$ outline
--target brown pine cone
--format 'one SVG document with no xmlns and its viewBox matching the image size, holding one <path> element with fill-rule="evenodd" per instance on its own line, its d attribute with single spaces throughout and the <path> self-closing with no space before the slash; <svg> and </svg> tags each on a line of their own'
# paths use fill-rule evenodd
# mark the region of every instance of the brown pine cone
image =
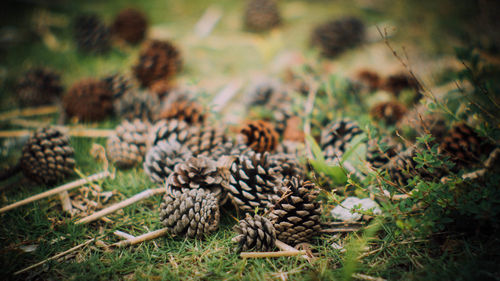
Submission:
<svg viewBox="0 0 500 281">
<path fill-rule="evenodd" d="M 275 150 L 278 144 L 279 136 L 278 134 L 270 123 L 262 120 L 248 122 L 240 131 L 240 137 L 243 143 L 257 152 L 271 152 Z"/>
<path fill-rule="evenodd" d="M 258 251 L 272 251 L 275 247 L 276 235 L 276 231 L 271 221 L 261 216 L 257 215 L 251 216 L 248 213 L 245 219 L 239 221 L 239 224 L 234 226 L 233 230 L 239 234 L 231 240 L 238 243 L 238 247 L 237 252 L 253 250 Z"/>
<path fill-rule="evenodd" d="M 69 142 L 69 137 L 55 128 L 43 128 L 38 130 L 31 136 L 23 147 L 21 160 L 20 161 L 21 167 L 25 176 L 39 183 L 44 183 L 49 185 L 54 184 L 60 181 L 73 173 L 73 169 L 75 165 L 74 155 L 74 151 Z"/>
<path fill-rule="evenodd" d="M 167 189 L 167 191 L 160 206 L 160 220 L 164 226 L 168 228 L 168 230 L 171 234 L 183 237 L 202 239 L 204 236 L 213 232 L 218 228 L 220 217 L 219 203 L 212 193 L 203 189 L 192 189 L 185 192 L 181 192 Z"/>
<path fill-rule="evenodd" d="M 42 68 L 34 68 L 27 71 L 18 81 L 16 88 L 17 98 L 22 106 L 35 106 L 49 104 L 53 102 L 61 95 L 63 88 L 60 79 L 60 75 L 48 69 Z"/>
<path fill-rule="evenodd" d="M 146 146 L 150 124 L 148 121 L 144 122 L 139 119 L 135 119 L 132 121 L 125 120 L 115 129 L 115 134 L 108 138 L 106 146 L 109 159 L 121 168 L 129 168 L 142 162 L 146 152 Z"/>
<path fill-rule="evenodd" d="M 405 116 L 407 112 L 407 108 L 401 103 L 397 101 L 391 101 L 379 103 L 372 107 L 370 111 L 371 116 L 376 120 L 380 120 L 390 125 L 394 125 L 399 121 Z"/>
<path fill-rule="evenodd" d="M 220 127 L 215 127 L 209 126 L 204 128 L 197 127 L 193 128 L 189 138 L 185 145 L 191 152 L 195 156 L 202 155 L 216 160 L 223 155 L 229 155 L 234 146 L 232 139 L 227 135 L 224 129 Z"/>
<path fill-rule="evenodd" d="M 158 80 L 168 80 L 181 70 L 182 64 L 180 53 L 176 47 L 168 41 L 150 40 L 142 50 L 140 54 L 139 61 L 133 69 L 134 74 L 143 86 L 148 87 Z"/>
<path fill-rule="evenodd" d="M 470 127 L 464 123 L 459 123 L 450 129 L 440 145 L 439 152 L 449 156 L 454 163 L 459 167 L 469 167 L 480 162 L 481 155 L 488 154 L 491 147 L 486 143 L 484 138 L 480 136 Z"/>
<path fill-rule="evenodd" d="M 406 89 L 410 89 L 419 90 L 419 83 L 412 77 L 411 76 L 404 73 L 397 73 L 399 74 L 394 74 L 389 76 L 383 82 L 382 87 L 383 89 L 396 95 L 399 95 L 401 91 L 405 90 Z"/>
<path fill-rule="evenodd" d="M 365 34 L 365 26 L 358 18 L 348 17 L 337 20 L 330 21 L 320 25 L 314 29 L 311 40 L 312 44 L 320 48 L 323 55 L 331 58 L 336 56 L 348 49 L 356 46 L 363 42 Z"/>
<path fill-rule="evenodd" d="M 382 79 L 378 73 L 372 70 L 366 69 L 361 69 L 356 75 L 356 79 L 367 86 L 369 91 L 372 92 L 376 90 L 381 86 L 382 80 Z"/>
<path fill-rule="evenodd" d="M 169 103 L 165 109 L 161 111 L 156 120 L 166 120 L 175 119 L 186 122 L 190 125 L 201 125 L 205 122 L 207 115 L 205 110 L 202 105 L 194 101 L 183 100 Z"/>
<path fill-rule="evenodd" d="M 265 31 L 277 26 L 281 23 L 281 18 L 277 4 L 274 0 L 248 0 L 246 8 L 244 18 L 245 26 L 248 30 L 260 32 L 261 31 Z"/>
<path fill-rule="evenodd" d="M 285 183 L 285 188 L 279 192 L 280 197 L 269 216 L 276 229 L 277 239 L 293 246 L 300 243 L 307 242 L 316 234 L 320 232 L 321 226 L 320 218 L 321 214 L 321 209 L 320 204 L 316 200 L 320 190 L 312 183 L 308 181 L 304 182 L 295 178 Z"/>
<path fill-rule="evenodd" d="M 212 193 L 219 201 L 221 205 L 224 204 L 227 199 L 227 193 L 226 188 L 228 184 L 228 180 L 225 173 L 217 167 L 217 163 L 209 158 L 202 156 L 192 157 L 186 161 L 178 164 L 175 166 L 174 171 L 167 179 L 167 187 L 173 190 L 177 190 L 185 193 L 191 189 L 203 189 Z"/>
<path fill-rule="evenodd" d="M 121 10 L 114 20 L 112 27 L 113 32 L 120 38 L 132 44 L 136 44 L 143 40 L 145 36 L 148 23 L 145 15 L 140 11 L 136 9 L 132 8 L 127 8 L 122 10 Z"/>
<path fill-rule="evenodd" d="M 98 15 L 94 14 L 85 14 L 79 16 L 75 19 L 74 26 L 74 37 L 76 42 L 79 49 L 85 52 L 100 53 L 104 53 L 110 50 L 111 37 L 110 30 L 99 17 Z"/>
<path fill-rule="evenodd" d="M 67 114 L 72 117 L 77 117 L 83 121 L 100 121 L 104 119 L 113 112 L 113 95 L 106 82 L 90 78 L 74 83 L 63 98 L 63 105 Z"/>
</svg>

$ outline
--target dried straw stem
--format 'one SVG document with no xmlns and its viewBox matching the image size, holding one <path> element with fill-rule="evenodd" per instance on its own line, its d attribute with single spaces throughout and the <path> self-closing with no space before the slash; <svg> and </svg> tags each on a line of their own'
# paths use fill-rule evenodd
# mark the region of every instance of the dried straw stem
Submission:
<svg viewBox="0 0 500 281">
<path fill-rule="evenodd" d="M 158 230 L 141 235 L 136 237 L 121 241 L 111 245 L 113 247 L 124 247 L 137 244 L 146 241 L 150 240 L 166 235 L 168 232 L 168 228 L 163 228 Z"/>
<path fill-rule="evenodd" d="M 11 111 L 3 113 L 0 114 L 0 121 L 8 120 L 9 119 L 18 117 L 23 116 L 23 117 L 40 115 L 44 115 L 56 113 L 58 110 L 58 106 L 43 106 L 41 107 L 32 108 L 20 109 Z"/>
<path fill-rule="evenodd" d="M 305 255 L 307 251 L 299 251 L 295 250 L 293 251 L 289 251 L 269 252 L 244 252 L 240 253 L 240 257 L 243 258 L 258 258 L 279 257 L 284 257 L 301 255 Z"/>
<path fill-rule="evenodd" d="M 164 193 L 167 190 L 164 188 L 158 188 L 154 189 L 149 189 L 141 192 L 137 194 L 132 197 L 101 210 L 89 216 L 83 218 L 77 221 L 76 224 L 83 224 L 91 222 L 114 212 L 137 202 L 155 195 Z"/>
<path fill-rule="evenodd" d="M 0 209 L 0 214 L 10 210 L 27 204 L 47 197 L 58 194 L 65 191 L 81 186 L 87 183 L 105 178 L 111 175 L 108 170 L 100 173 L 95 174 L 86 178 L 80 179 L 63 185 L 49 190 L 45 192 L 29 197 L 25 199 L 12 204 L 6 206 Z"/>
</svg>

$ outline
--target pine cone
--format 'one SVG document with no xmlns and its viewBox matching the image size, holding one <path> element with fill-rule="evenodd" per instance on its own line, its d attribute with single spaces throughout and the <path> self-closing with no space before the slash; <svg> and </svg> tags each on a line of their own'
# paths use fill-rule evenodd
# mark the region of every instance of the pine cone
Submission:
<svg viewBox="0 0 500 281">
<path fill-rule="evenodd" d="M 128 8 L 121 10 L 114 20 L 112 27 L 113 32 L 120 38 L 132 44 L 138 43 L 144 39 L 146 31 L 148 25 L 146 17 L 142 12 L 132 8 Z"/>
<path fill-rule="evenodd" d="M 305 178 L 305 168 L 301 164 L 295 154 L 289 154 L 279 153 L 271 156 L 272 163 L 271 166 L 273 171 L 280 180 L 281 181 L 285 180 L 289 180 L 294 177 L 299 178 Z"/>
<path fill-rule="evenodd" d="M 469 167 L 480 162 L 480 158 L 482 154 L 488 154 L 490 149 L 489 149 L 488 145 L 484 145 L 485 139 L 479 136 L 474 130 L 464 123 L 459 123 L 449 130 L 446 136 L 441 143 L 439 148 L 439 152 L 449 156 L 451 161 L 452 161 L 459 167 Z"/>
<path fill-rule="evenodd" d="M 151 40 L 141 51 L 138 64 L 133 69 L 134 73 L 143 86 L 148 87 L 155 81 L 164 79 L 168 80 L 181 70 L 182 63 L 179 51 L 173 44 L 167 41 Z"/>
<path fill-rule="evenodd" d="M 426 106 L 422 104 L 411 109 L 397 124 L 398 129 L 403 132 L 409 129 L 413 132 L 414 130 L 418 135 L 422 135 L 430 133 L 435 139 L 434 142 L 437 143 L 441 143 L 443 139 L 446 135 L 448 131 L 448 123 L 445 117 L 441 113 L 435 112 L 428 112 Z"/>
<path fill-rule="evenodd" d="M 192 155 L 190 151 L 186 149 L 186 147 L 182 146 L 176 141 L 161 141 L 148 151 L 147 151 L 144 164 L 144 170 L 149 176 L 153 182 L 161 184 L 165 183 L 168 177 L 174 170 L 174 168 L 177 164 L 182 163 L 189 159 Z"/>
<path fill-rule="evenodd" d="M 397 101 L 390 101 L 388 102 L 384 102 L 376 104 L 371 110 L 370 113 L 373 118 L 377 120 L 381 120 L 387 124 L 391 125 L 395 124 L 399 121 L 405 116 L 407 112 L 407 108 L 401 103 Z"/>
<path fill-rule="evenodd" d="M 105 77 L 101 80 L 105 82 L 108 86 L 109 90 L 112 92 L 113 96 L 114 99 L 118 99 L 122 97 L 129 91 L 137 87 L 129 76 L 118 74 L 114 74 Z"/>
<path fill-rule="evenodd" d="M 128 91 L 122 96 L 114 101 L 114 105 L 115 113 L 119 116 L 125 119 L 131 120 L 136 118 L 149 121 L 153 120 L 157 113 L 159 106 L 159 97 L 147 91 L 143 91 L 138 89 L 133 89 Z"/>
<path fill-rule="evenodd" d="M 165 119 L 165 120 L 176 119 L 184 121 L 190 125 L 200 125 L 204 123 L 206 119 L 206 114 L 205 110 L 202 105 L 194 101 L 181 100 L 167 104 L 166 109 L 162 110 L 156 119 L 160 120 Z"/>
<path fill-rule="evenodd" d="M 142 162 L 144 156 L 146 151 L 146 143 L 148 136 L 148 131 L 150 127 L 150 123 L 141 121 L 139 118 L 132 121 L 125 120 L 115 129 L 115 134 L 108 138 L 107 143 L 107 152 L 109 159 L 121 168 L 129 168 L 137 164 Z"/>
<path fill-rule="evenodd" d="M 374 71 L 366 69 L 361 69 L 356 75 L 357 80 L 358 80 L 362 83 L 367 86 L 367 87 L 370 93 L 376 90 L 381 86 L 382 80 L 382 79 L 378 73 Z"/>
<path fill-rule="evenodd" d="M 173 119 L 170 120 L 161 120 L 156 122 L 152 128 L 149 135 L 148 143 L 151 147 L 155 145 L 164 140 L 169 141 L 174 141 L 178 142 L 182 145 L 187 141 L 190 133 L 191 128 L 186 122 Z"/>
<path fill-rule="evenodd" d="M 234 147 L 233 142 L 230 137 L 226 134 L 225 130 L 219 127 L 213 127 L 212 126 L 200 128 L 198 127 L 194 128 L 190 134 L 189 140 L 186 143 L 186 147 L 191 151 L 194 156 L 202 155 L 203 156 L 210 157 L 213 159 L 217 159 L 223 155 L 229 155 L 231 150 Z"/>
<path fill-rule="evenodd" d="M 240 235 L 233 238 L 232 241 L 238 243 L 238 247 L 237 252 L 253 250 L 258 251 L 272 251 L 275 247 L 276 235 L 276 231 L 270 220 L 258 215 L 251 216 L 247 214 L 245 219 L 239 221 L 239 225 L 235 225 L 232 229 Z"/>
<path fill-rule="evenodd" d="M 348 143 L 353 140 L 354 137 L 362 133 L 362 132 L 357 123 L 346 118 L 331 124 L 328 127 L 322 131 L 321 138 L 321 147 L 326 161 L 331 163 L 335 163 L 341 159 L 346 150 Z"/>
<path fill-rule="evenodd" d="M 203 189 L 211 192 L 219 201 L 221 205 L 224 204 L 227 198 L 227 191 L 226 193 L 227 181 L 226 176 L 221 169 L 218 168 L 216 162 L 204 156 L 190 157 L 187 161 L 177 164 L 174 169 L 174 173 L 171 174 L 167 180 L 167 185 L 169 189 L 185 192 L 191 189 Z"/>
<path fill-rule="evenodd" d="M 246 124 L 240 131 L 240 137 L 243 143 L 257 152 L 261 152 L 262 153 L 267 151 L 271 152 L 275 150 L 278 144 L 279 137 L 277 133 L 273 127 L 270 123 L 262 120 L 256 121 L 251 121 Z"/>
<path fill-rule="evenodd" d="M 231 164 L 230 169 L 231 176 L 228 189 L 229 193 L 229 197 L 236 206 L 241 210 L 245 212 L 253 212 L 257 207 L 260 213 L 269 208 L 273 203 L 276 198 L 277 190 L 280 188 L 278 180 L 271 167 L 272 163 L 268 153 L 257 153 L 253 151 L 249 151 L 241 155 Z"/>
<path fill-rule="evenodd" d="M 363 23 L 358 19 L 351 17 L 330 21 L 320 25 L 313 31 L 312 40 L 312 44 L 321 48 L 322 54 L 327 57 L 334 57 L 348 49 L 356 46 L 363 42 L 365 35 L 365 28 Z"/>
<path fill-rule="evenodd" d="M 88 14 L 79 16 L 75 19 L 74 26 L 74 37 L 79 49 L 85 52 L 102 53 L 109 51 L 110 47 L 110 33 L 109 29 L 96 14 Z"/>
<path fill-rule="evenodd" d="M 170 92 L 174 91 L 175 87 L 175 83 L 171 80 L 167 80 L 163 79 L 164 80 L 157 80 L 151 84 L 149 88 L 151 92 L 152 92 L 161 98 L 166 96 L 170 94 Z"/>
<path fill-rule="evenodd" d="M 37 182 L 49 185 L 55 184 L 73 173 L 73 169 L 75 165 L 74 155 L 74 151 L 69 142 L 69 137 L 57 129 L 53 128 L 43 128 L 38 130 L 29 138 L 22 151 L 22 156 L 20 161 L 23 172 L 25 176 Z"/>
<path fill-rule="evenodd" d="M 273 28 L 281 24 L 281 18 L 277 4 L 274 0 L 248 0 L 246 8 L 244 18 L 245 26 L 248 30 L 260 32 L 261 31 L 265 31 Z"/>
<path fill-rule="evenodd" d="M 314 184 L 308 181 L 304 182 L 295 178 L 286 183 L 286 187 L 279 194 L 281 197 L 274 207 L 270 215 L 270 219 L 274 224 L 277 234 L 277 239 L 292 246 L 301 243 L 309 241 L 312 237 L 320 231 L 321 227 L 320 219 L 321 211 L 320 204 L 316 200 L 319 191 Z"/>
<path fill-rule="evenodd" d="M 212 193 L 203 189 L 192 189 L 186 192 L 168 190 L 160 206 L 160 219 L 163 225 L 168 228 L 170 233 L 175 235 L 201 239 L 205 236 L 215 231 L 218 227 L 220 215 L 219 205 L 218 201 Z"/>
<path fill-rule="evenodd" d="M 399 95 L 401 91 L 405 90 L 406 89 L 413 89 L 417 91 L 419 90 L 419 83 L 412 77 L 404 73 L 397 73 L 399 74 L 394 74 L 387 77 L 383 83 L 382 87 L 383 89 L 396 95 Z"/>
<path fill-rule="evenodd" d="M 286 98 L 287 96 L 283 91 L 282 86 L 277 80 L 269 79 L 263 79 L 265 80 L 260 80 L 252 84 L 249 88 L 246 94 L 248 101 L 249 107 L 256 106 L 264 106 L 271 102 L 281 100 L 281 98 Z"/>
<path fill-rule="evenodd" d="M 92 79 L 86 79 L 73 84 L 63 99 L 63 105 L 67 114 L 70 116 L 74 116 L 83 121 L 100 121 L 106 118 L 113 110 L 113 96 L 107 84 L 103 81 Z"/>
<path fill-rule="evenodd" d="M 16 88 L 16 92 L 18 96 L 18 99 L 22 106 L 30 106 L 50 104 L 55 101 L 56 98 L 60 97 L 63 90 L 60 79 L 60 75 L 48 69 L 42 68 L 34 68 L 27 71 L 18 81 Z"/>
<path fill-rule="evenodd" d="M 380 168 L 389 162 L 391 158 L 392 158 L 399 154 L 403 149 L 403 145 L 400 143 L 398 143 L 389 137 L 385 137 L 379 140 L 375 139 L 371 139 L 368 143 L 366 159 L 374 168 Z"/>
</svg>

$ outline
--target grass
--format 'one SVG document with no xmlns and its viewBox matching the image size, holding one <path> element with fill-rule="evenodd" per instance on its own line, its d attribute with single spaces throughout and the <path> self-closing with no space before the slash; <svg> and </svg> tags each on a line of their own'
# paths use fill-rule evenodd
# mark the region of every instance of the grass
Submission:
<svg viewBox="0 0 500 281">
<path fill-rule="evenodd" d="M 119 241 L 112 233 L 117 229 L 136 236 L 161 227 L 157 211 L 161 198 L 157 196 L 135 204 L 107 217 L 114 223 L 96 222 L 86 225 L 74 225 L 74 219 L 63 213 L 57 197 L 42 200 L 0 215 L 0 275 L 6 279 L 137 280 L 184 280 L 188 279 L 211 280 L 255 280 L 288 278 L 292 280 L 348 280 L 354 272 L 392 280 L 424 279 L 429 280 L 469 280 L 479 276 L 498 280 L 496 264 L 500 248 L 498 238 L 482 239 L 480 234 L 474 241 L 461 236 L 450 239 L 451 246 L 432 239 L 417 240 L 388 225 L 380 224 L 380 231 L 342 235 L 323 235 L 312 240 L 312 251 L 321 257 L 310 263 L 296 256 L 271 259 L 241 259 L 235 252 L 232 240 L 236 214 L 225 208 L 219 230 L 204 241 L 182 239 L 168 236 L 127 248 L 107 251 L 93 244 L 78 250 L 66 260 L 51 261 L 23 275 L 13 276 L 14 272 L 98 236 L 108 244 Z M 357 8 L 351 1 L 282 1 L 285 25 L 263 36 L 241 31 L 242 2 L 225 0 L 212 3 L 200 0 L 186 1 L 146 1 L 89 1 L 74 3 L 63 1 L 57 6 L 31 6 L 9 1 L 7 16 L 1 19 L 2 24 L 25 30 L 33 11 L 48 10 L 70 22 L 72 17 L 80 11 L 96 11 L 109 23 L 120 8 L 133 4 L 143 9 L 151 20 L 151 32 L 174 40 L 182 48 L 186 66 L 179 78 L 179 82 L 194 83 L 207 90 L 209 100 L 227 83 L 237 77 L 247 82 L 258 75 L 278 75 L 271 67 L 280 55 L 290 52 L 299 53 L 308 61 L 315 61 L 319 67 L 347 76 L 362 65 L 387 73 L 401 68 L 381 41 L 348 52 L 335 61 L 316 61 L 317 53 L 308 47 L 309 33 L 315 24 L 329 18 L 349 14 L 360 16 L 370 25 L 389 20 L 401 30 L 390 40 L 398 46 L 407 46 L 425 62 L 423 67 L 430 78 L 435 74 L 431 61 L 437 56 L 448 56 L 452 46 L 437 36 L 440 30 L 414 28 L 418 17 L 400 5 Z M 51 49 L 40 40 L 2 49 L 1 64 L 0 109 L 7 110 L 17 103 L 11 87 L 18 76 L 29 66 L 42 65 L 61 71 L 65 87 L 88 75 L 98 77 L 118 71 L 126 71 L 135 62 L 139 47 L 114 48 L 109 54 L 101 56 L 84 55 L 75 51 L 68 25 L 52 29 L 59 41 L 58 50 Z M 99 184 L 105 191 L 115 191 L 111 203 L 117 202 L 154 186 L 140 167 L 118 172 L 115 178 L 102 180 Z M 318 104 L 319 115 L 325 113 L 330 119 L 341 116 L 352 116 L 364 125 L 371 122 L 361 100 L 335 91 L 333 103 L 340 109 L 332 112 Z M 72 138 L 78 169 L 88 175 L 102 170 L 102 163 L 97 163 L 88 153 L 94 142 L 104 145 L 105 139 Z M 25 181 L 20 174 L 3 183 L 12 187 L 1 191 L 0 201 L 2 206 L 48 189 Z M 210 37 L 198 38 L 192 34 L 195 23 L 209 5 L 215 5 L 224 11 L 224 15 Z M 2 165 L 14 163 L 20 154 L 20 144 L 9 147 L 4 140 L 1 152 Z M 111 119 L 98 124 L 85 124 L 92 127 L 112 128 L 120 121 Z M 431 26 L 437 16 L 431 13 L 425 17 L 425 26 Z M 358 254 L 364 252 L 365 245 L 374 253 L 358 260 Z M 21 246 L 37 245 L 35 251 L 23 252 Z M 333 243 L 344 245 L 347 253 L 332 247 Z M 2 129 L 17 129 L 12 125 L 2 124 Z M 237 101 L 231 109 L 238 108 Z M 58 116 L 51 116 L 52 123 Z"/>
</svg>

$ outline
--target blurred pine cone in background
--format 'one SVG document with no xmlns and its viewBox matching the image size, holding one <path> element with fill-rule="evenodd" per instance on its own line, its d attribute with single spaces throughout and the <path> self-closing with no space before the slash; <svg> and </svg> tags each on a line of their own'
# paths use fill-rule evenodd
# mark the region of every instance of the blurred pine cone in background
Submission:
<svg viewBox="0 0 500 281">
<path fill-rule="evenodd" d="M 134 66 L 133 71 L 135 75 L 142 85 L 146 87 L 151 86 L 156 80 L 170 79 L 181 70 L 182 64 L 181 56 L 179 51 L 170 41 L 150 40 L 143 48 L 140 54 L 138 63 Z"/>
<path fill-rule="evenodd" d="M 355 47 L 363 42 L 365 37 L 365 26 L 359 19 L 352 17 L 348 17 L 340 19 L 329 21 L 316 27 L 313 31 L 311 41 L 313 46 L 320 47 L 322 55 L 332 58 L 339 55 L 347 49 Z"/>
<path fill-rule="evenodd" d="M 85 52 L 96 53 L 103 53 L 109 51 L 110 47 L 110 42 L 111 36 L 109 28 L 102 22 L 98 15 L 94 14 L 85 14 L 77 17 L 74 22 L 74 35 L 75 41 L 79 49 Z"/>
<path fill-rule="evenodd" d="M 132 8 L 128 8 L 121 10 L 115 19 L 112 26 L 112 30 L 115 35 L 129 43 L 134 44 L 138 43 L 144 39 L 147 30 L 148 24 L 146 16 L 140 11 L 136 9 Z"/>
<path fill-rule="evenodd" d="M 142 162 L 146 152 L 146 148 L 148 133 L 150 126 L 150 122 L 144 122 L 140 119 L 136 119 L 131 121 L 125 120 L 116 128 L 114 134 L 108 138 L 106 145 L 107 153 L 110 161 L 116 164 L 120 168 L 129 168 Z"/>
<path fill-rule="evenodd" d="M 408 89 L 412 89 L 418 91 L 420 88 L 418 81 L 411 76 L 404 73 L 398 73 L 389 76 L 383 81 L 382 88 L 387 91 L 392 93 L 397 96 L 404 90 Z"/>
<path fill-rule="evenodd" d="M 248 122 L 240 131 L 239 137 L 242 143 L 254 150 L 254 151 L 263 153 L 267 151 L 270 152 L 274 151 L 277 147 L 279 139 L 279 135 L 278 134 L 270 123 L 262 120 Z"/>
<path fill-rule="evenodd" d="M 175 119 L 186 122 L 190 125 L 200 125 L 205 123 L 207 116 L 205 108 L 199 103 L 195 101 L 182 100 L 174 102 L 170 103 L 167 103 L 165 108 L 161 110 L 159 114 L 156 119 L 159 120 L 166 120 Z"/>
<path fill-rule="evenodd" d="M 370 114 L 375 120 L 379 120 L 384 122 L 389 125 L 394 125 L 399 121 L 405 116 L 407 112 L 407 108 L 401 103 L 397 101 L 391 101 L 379 103 L 372 107 Z"/>
<path fill-rule="evenodd" d="M 63 98 L 63 105 L 67 114 L 71 117 L 76 117 L 82 121 L 100 121 L 104 119 L 113 112 L 113 93 L 111 92 L 107 83 L 103 81 L 90 78 L 75 82 Z"/>
<path fill-rule="evenodd" d="M 61 82 L 60 75 L 51 70 L 44 68 L 33 68 L 24 73 L 18 80 L 16 87 L 16 91 L 17 97 L 21 106 L 35 106 L 49 104 L 53 103 L 58 98 L 59 98 L 63 90 Z"/>
<path fill-rule="evenodd" d="M 268 30 L 273 28 L 281 24 L 281 18 L 279 10 L 277 3 L 273 0 L 248 0 L 244 16 L 244 20 L 245 28 L 251 31 L 259 32 Z"/>
</svg>

